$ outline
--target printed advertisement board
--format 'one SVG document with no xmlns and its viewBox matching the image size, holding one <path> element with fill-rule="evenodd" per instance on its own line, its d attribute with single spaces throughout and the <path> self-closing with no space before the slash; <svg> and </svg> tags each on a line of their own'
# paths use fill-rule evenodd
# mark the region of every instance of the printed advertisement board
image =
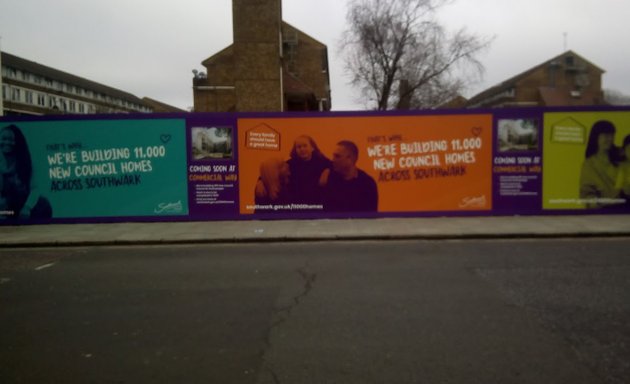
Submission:
<svg viewBox="0 0 630 384">
<path fill-rule="evenodd" d="M 630 110 L 626 108 L 592 108 L 553 109 L 533 108 L 471 111 L 426 111 L 414 113 L 227 114 L 118 115 L 31 117 L 7 117 L 0 119 L 0 224 L 59 223 L 70 222 L 372 217 L 459 215 L 571 214 L 630 212 Z"/>
<path fill-rule="evenodd" d="M 4 220 L 27 219 L 83 218 L 163 216 L 174 215 L 186 217 L 188 213 L 188 200 L 186 178 L 185 120 L 181 119 L 141 120 L 27 121 L 8 124 L 4 122 L 0 127 L 0 142 L 2 178 L 0 205 L 0 217 Z"/>
<path fill-rule="evenodd" d="M 521 109 L 523 110 L 502 111 L 494 112 L 494 154 L 492 162 L 494 213 L 517 213 L 524 214 L 540 211 L 542 199 L 542 168 L 543 164 L 542 147 L 542 114 L 535 110 Z"/>
<path fill-rule="evenodd" d="M 322 213 L 381 213 L 472 210 L 487 211 L 492 208 L 492 187 L 490 162 L 492 153 L 492 115 L 474 115 L 357 117 L 286 118 L 239 119 L 239 136 L 240 214 L 279 212 Z"/>
<path fill-rule="evenodd" d="M 188 115 L 187 124 L 188 173 L 189 211 L 191 218 L 206 219 L 236 218 L 238 214 L 238 185 L 236 131 L 236 115 Z"/>
<path fill-rule="evenodd" d="M 545 114 L 544 129 L 545 133 L 544 150 L 545 165 L 544 167 L 543 210 L 571 210 L 575 209 L 597 211 L 627 210 L 630 193 L 630 111 L 618 111 L 616 112 L 557 112 Z"/>
</svg>

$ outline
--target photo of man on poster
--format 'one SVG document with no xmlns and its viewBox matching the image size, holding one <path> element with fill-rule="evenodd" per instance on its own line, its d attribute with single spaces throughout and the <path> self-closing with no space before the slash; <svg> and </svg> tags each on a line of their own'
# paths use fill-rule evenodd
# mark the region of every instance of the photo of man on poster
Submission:
<svg viewBox="0 0 630 384">
<path fill-rule="evenodd" d="M 359 152 L 356 144 L 350 141 L 344 140 L 337 143 L 337 146 L 333 153 L 331 169 L 323 173 L 321 183 L 324 188 L 324 209 L 329 212 L 376 212 L 378 208 L 378 190 L 375 180 L 365 172 L 357 167 L 357 163 Z"/>
<path fill-rule="evenodd" d="M 378 208 L 378 191 L 376 182 L 371 176 L 357 167 L 359 152 L 357 145 L 353 142 L 345 140 L 337 143 L 331 161 L 322 154 L 314 140 L 308 136 L 301 136 L 296 139 L 291 152 L 291 158 L 286 162 L 279 158 L 270 158 L 262 162 L 254 193 L 257 212 L 280 212 L 290 210 L 298 210 L 305 205 L 319 208 L 327 212 L 376 212 Z"/>
</svg>

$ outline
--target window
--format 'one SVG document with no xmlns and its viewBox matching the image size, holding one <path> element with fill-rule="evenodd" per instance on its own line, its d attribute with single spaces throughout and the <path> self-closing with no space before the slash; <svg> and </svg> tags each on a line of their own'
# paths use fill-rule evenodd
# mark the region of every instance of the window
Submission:
<svg viewBox="0 0 630 384">
<path fill-rule="evenodd" d="M 20 102 L 21 100 L 21 90 L 17 88 L 12 88 L 11 93 L 11 98 L 13 101 Z"/>
<path fill-rule="evenodd" d="M 8 87 L 6 85 L 2 85 L 2 93 L 3 99 L 7 99 L 8 97 Z"/>
<path fill-rule="evenodd" d="M 30 104 L 34 104 L 33 92 L 28 90 L 26 90 L 25 93 L 25 99 L 26 103 Z"/>
<path fill-rule="evenodd" d="M 85 114 L 85 104 L 81 103 L 79 103 L 79 112 L 83 114 L 84 112 Z"/>
<path fill-rule="evenodd" d="M 29 82 L 30 82 L 32 78 L 31 74 L 26 72 L 22 72 L 22 77 L 24 81 Z"/>
<path fill-rule="evenodd" d="M 42 77 L 35 75 L 34 78 L 34 83 L 37 84 L 42 84 L 43 80 L 42 81 Z"/>
<path fill-rule="evenodd" d="M 38 92 L 37 100 L 37 104 L 40 106 L 44 107 L 46 104 L 46 98 L 45 94 L 39 93 Z"/>
<path fill-rule="evenodd" d="M 68 108 L 70 112 L 76 112 L 76 105 L 75 101 L 69 101 L 69 106 Z"/>
</svg>

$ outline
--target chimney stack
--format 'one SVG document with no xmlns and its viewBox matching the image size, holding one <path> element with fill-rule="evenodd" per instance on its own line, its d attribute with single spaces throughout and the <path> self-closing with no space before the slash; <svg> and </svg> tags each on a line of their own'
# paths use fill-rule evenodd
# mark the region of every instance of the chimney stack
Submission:
<svg viewBox="0 0 630 384">
<path fill-rule="evenodd" d="M 281 0 L 233 0 L 233 22 L 235 77 L 236 107 L 236 111 L 282 111 L 284 106 L 282 84 L 281 51 L 282 47 L 281 26 L 282 21 Z"/>
</svg>

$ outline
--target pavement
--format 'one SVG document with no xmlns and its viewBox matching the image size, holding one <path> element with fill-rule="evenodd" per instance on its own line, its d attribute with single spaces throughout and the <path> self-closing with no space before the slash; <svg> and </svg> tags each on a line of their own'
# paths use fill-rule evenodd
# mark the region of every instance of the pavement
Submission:
<svg viewBox="0 0 630 384">
<path fill-rule="evenodd" d="M 471 217 L 391 218 L 371 219 L 231 221 L 134 223 L 72 224 L 0 226 L 0 248 L 113 245 L 138 245 L 269 242 L 304 241 L 366 240 L 415 240 L 467 239 L 546 238 L 589 237 L 630 237 L 630 215 L 612 215 L 521 216 Z"/>
</svg>

